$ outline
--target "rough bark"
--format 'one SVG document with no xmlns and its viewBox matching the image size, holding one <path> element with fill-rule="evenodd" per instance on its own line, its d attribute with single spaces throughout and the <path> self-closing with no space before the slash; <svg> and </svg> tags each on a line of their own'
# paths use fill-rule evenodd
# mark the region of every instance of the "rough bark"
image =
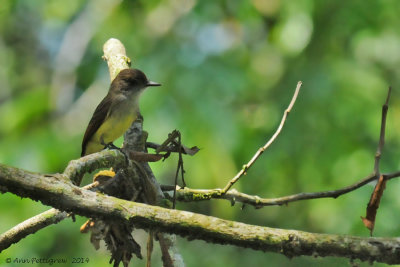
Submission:
<svg viewBox="0 0 400 267">
<path fill-rule="evenodd" d="M 0 183 L 3 189 L 23 197 L 28 197 L 64 211 L 70 211 L 83 216 L 100 219 L 133 223 L 137 227 L 156 230 L 161 232 L 174 233 L 192 239 L 198 239 L 221 244 L 228 244 L 260 250 L 280 253 L 290 257 L 303 255 L 318 256 L 329 256 L 344 257 L 372 262 L 374 261 L 395 264 L 400 264 L 400 241 L 395 238 L 368 238 L 339 235 L 318 234 L 292 230 L 276 229 L 230 221 L 185 211 L 173 210 L 155 206 L 123 200 L 77 187 L 61 176 L 53 176 L 38 174 L 0 164 Z"/>
</svg>

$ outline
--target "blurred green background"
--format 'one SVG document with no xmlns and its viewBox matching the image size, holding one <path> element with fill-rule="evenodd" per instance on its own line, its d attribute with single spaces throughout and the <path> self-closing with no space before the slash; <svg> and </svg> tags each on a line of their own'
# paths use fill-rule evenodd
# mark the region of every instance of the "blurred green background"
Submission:
<svg viewBox="0 0 400 267">
<path fill-rule="evenodd" d="M 239 1 L 157 0 L 128 1 L 114 0 L 37 1 L 23 0 L 1 0 L 0 9 L 0 162 L 32 171 L 47 173 L 62 172 L 68 161 L 79 157 L 82 136 L 94 109 L 107 92 L 110 81 L 106 64 L 102 59 L 102 45 L 111 37 L 121 39 L 135 67 L 142 69 L 150 79 L 162 83 L 163 87 L 150 89 L 142 95 L 141 108 L 150 141 L 161 143 L 173 129 L 179 129 L 187 146 L 197 145 L 202 150 L 194 157 L 185 157 L 186 180 L 189 187 L 196 188 L 222 187 L 274 132 L 299 80 L 303 80 L 303 88 L 280 136 L 235 187 L 239 191 L 264 197 L 277 197 L 289 194 L 336 189 L 357 181 L 372 172 L 374 155 L 378 141 L 382 105 L 389 85 L 394 87 L 387 123 L 387 137 L 380 169 L 385 172 L 399 171 L 398 149 L 400 143 L 400 92 L 400 29 L 399 2 L 395 0 L 366 1 L 258 0 Z M 282 207 L 267 207 L 257 210 L 249 206 L 244 209 L 222 200 L 178 205 L 178 208 L 257 225 L 324 233 L 368 236 L 369 232 L 363 226 L 359 216 L 363 216 L 374 185 L 369 185 L 337 199 L 322 199 L 298 202 Z M 89 242 L 89 236 L 80 234 L 79 227 L 86 219 L 78 217 L 76 223 L 66 220 L 28 237 L 0 254 L 0 266 L 20 266 L 5 264 L 4 258 L 89 258 L 91 266 L 108 266 L 109 253 L 103 248 L 96 252 Z M 304 257 L 289 259 L 280 255 L 178 238 L 179 246 L 187 266 L 330 266 L 350 265 L 345 259 Z M 400 181 L 393 180 L 388 183 L 377 217 L 375 236 L 399 236 Z M 7 193 L 0 196 L 0 233 L 48 208 L 39 203 Z M 172 183 L 176 166 L 176 156 L 151 165 L 161 183 Z M 146 233 L 139 231 L 134 233 L 145 253 Z M 153 255 L 154 266 L 161 266 L 158 244 Z M 144 266 L 146 261 L 134 259 L 131 266 Z"/>
</svg>

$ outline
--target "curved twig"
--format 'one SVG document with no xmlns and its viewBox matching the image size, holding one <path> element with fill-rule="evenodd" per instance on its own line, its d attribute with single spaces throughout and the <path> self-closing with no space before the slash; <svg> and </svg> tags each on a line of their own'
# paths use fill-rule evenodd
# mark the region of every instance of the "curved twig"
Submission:
<svg viewBox="0 0 400 267">
<path fill-rule="evenodd" d="M 255 154 L 250 160 L 247 164 L 243 165 L 242 169 L 237 173 L 235 177 L 232 178 L 222 190 L 223 194 L 227 192 L 242 176 L 246 174 L 249 169 L 253 164 L 261 155 L 275 140 L 280 133 L 282 129 L 288 115 L 290 113 L 293 106 L 297 98 L 299 91 L 301 87 L 302 83 L 300 80 L 297 84 L 294 94 L 289 105 L 286 110 L 285 110 L 280 123 L 276 131 L 273 135 L 263 147 L 259 148 L 257 152 Z"/>
<path fill-rule="evenodd" d="M 71 180 L 74 184 L 79 185 L 84 174 L 89 173 L 101 168 L 108 168 L 112 167 L 119 168 L 127 165 L 126 163 L 124 154 L 117 150 L 104 150 L 97 153 L 91 154 L 86 156 L 69 162 L 62 175 L 67 178 Z"/>
</svg>

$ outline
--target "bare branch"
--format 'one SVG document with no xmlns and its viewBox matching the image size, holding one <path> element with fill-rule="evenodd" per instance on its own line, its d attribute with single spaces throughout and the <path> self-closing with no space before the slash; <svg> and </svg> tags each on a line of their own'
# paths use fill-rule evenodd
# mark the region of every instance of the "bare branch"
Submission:
<svg viewBox="0 0 400 267">
<path fill-rule="evenodd" d="M 382 152 L 383 147 L 385 142 L 385 138 L 386 120 L 388 108 L 388 104 L 390 99 L 392 87 L 389 87 L 389 88 L 386 100 L 383 106 L 382 107 L 382 116 L 380 134 L 379 142 L 375 156 L 374 173 L 377 177 L 378 176 L 380 175 L 379 164 Z"/>
<path fill-rule="evenodd" d="M 50 225 L 55 224 L 67 218 L 69 213 L 63 212 L 53 208 L 39 214 L 20 223 L 9 230 L 0 235 L 0 252 L 7 248 L 13 244 L 18 243 L 22 239 L 31 234 L 33 234 L 42 229 Z M 82 189 L 91 190 L 99 185 L 98 181 L 88 185 Z"/>
<path fill-rule="evenodd" d="M 156 143 L 150 142 L 146 142 L 146 147 L 154 149 L 159 152 L 164 152 L 171 153 L 175 152 L 177 153 L 182 152 L 180 153 L 186 154 L 192 156 L 196 154 L 200 149 L 197 147 L 196 146 L 189 148 L 183 145 L 182 144 L 180 148 L 177 146 L 168 146 L 164 147 L 161 145 Z"/>
<path fill-rule="evenodd" d="M 55 174 L 56 177 L 60 178 L 64 178 L 68 181 L 80 184 L 81 179 L 85 173 L 94 171 L 100 168 L 108 168 L 114 166 L 120 166 L 126 164 L 124 156 L 119 150 L 104 150 L 103 151 L 89 155 L 79 159 L 70 161 L 63 174 L 61 175 Z M 0 252 L 13 244 L 17 243 L 22 239 L 31 234 L 33 234 L 42 229 L 50 225 L 58 223 L 68 217 L 68 213 L 54 209 L 50 209 L 20 223 L 4 233 L 0 235 Z M 84 189 L 90 190 L 98 186 L 98 182 L 93 183 L 85 186 Z"/>
<path fill-rule="evenodd" d="M 123 200 L 86 190 L 53 176 L 47 176 L 30 172 L 0 164 L 0 184 L 9 191 L 22 197 L 28 197 L 61 210 L 74 212 L 76 214 L 98 219 L 133 223 L 135 227 L 147 229 L 151 228 L 161 232 L 173 233 L 193 239 L 198 239 L 221 244 L 228 244 L 265 251 L 280 253 L 290 257 L 305 255 L 322 257 L 327 256 L 345 257 L 365 261 L 374 261 L 395 264 L 400 264 L 400 241 L 396 238 L 368 238 L 339 235 L 317 234 L 291 230 L 276 229 L 265 227 L 249 225 L 185 211 L 174 210 Z"/>
<path fill-rule="evenodd" d="M 50 209 L 31 218 L 15 226 L 11 229 L 4 233 L 0 235 L 0 252 L 9 247 L 13 244 L 18 242 L 22 239 L 29 235 L 34 233 L 50 225 L 55 224 L 61 221 L 67 217 L 67 212 L 62 212 L 56 209 Z"/>
<path fill-rule="evenodd" d="M 63 174 L 61 175 L 57 174 L 53 175 L 60 179 L 64 179 L 67 181 L 71 181 L 76 184 L 79 184 L 84 174 L 88 172 L 92 172 L 100 168 L 109 168 L 113 166 L 122 166 L 126 164 L 124 155 L 119 150 L 103 150 L 103 151 L 86 156 L 79 159 L 70 161 Z M 29 235 L 34 233 L 48 226 L 59 222 L 66 218 L 68 214 L 55 209 L 50 209 L 18 224 L 6 232 L 0 235 L 0 252 Z M 96 181 L 93 183 L 82 188 L 89 190 L 99 185 Z"/>
<path fill-rule="evenodd" d="M 207 200 L 212 199 L 224 199 L 229 200 L 233 205 L 237 202 L 251 205 L 257 208 L 268 206 L 284 205 L 292 202 L 304 200 L 323 198 L 335 198 L 355 190 L 365 185 L 378 179 L 374 174 L 370 174 L 370 175 L 353 184 L 340 189 L 317 192 L 301 193 L 275 198 L 262 198 L 256 195 L 251 195 L 240 192 L 234 189 L 230 189 L 227 193 L 223 194 L 220 189 L 193 189 L 186 187 L 184 188 L 177 186 L 177 200 L 185 202 L 190 202 Z M 387 180 L 400 177 L 400 171 L 396 172 L 384 174 L 382 175 Z M 163 192 L 174 191 L 174 186 L 167 185 L 162 185 Z M 167 196 L 172 199 L 170 195 Z"/>
<path fill-rule="evenodd" d="M 296 99 L 301 84 L 300 81 L 290 104 L 283 117 L 281 123 L 273 137 L 269 140 L 265 146 L 261 148 L 236 176 L 232 179 L 224 189 L 212 189 L 208 190 L 184 188 L 177 187 L 178 196 L 178 200 L 187 202 L 213 199 L 227 199 L 233 204 L 236 202 L 240 202 L 252 205 L 258 208 L 265 206 L 280 205 L 295 201 L 322 198 L 336 198 L 359 188 L 370 182 L 377 180 L 380 176 L 379 167 L 379 162 L 384 144 L 386 121 L 389 100 L 391 93 L 391 86 L 389 89 L 385 103 L 382 108 L 382 119 L 379 144 L 375 156 L 374 172 L 361 180 L 349 186 L 337 190 L 333 190 L 311 193 L 302 193 L 276 198 L 261 198 L 258 196 L 250 195 L 239 192 L 236 190 L 228 190 L 246 171 L 266 148 L 274 141 L 282 128 L 287 114 L 291 109 Z M 387 180 L 398 177 L 400 176 L 400 172 L 395 172 L 382 175 L 383 179 Z M 175 187 L 165 187 L 164 185 L 163 191 L 170 191 L 175 190 Z"/>
<path fill-rule="evenodd" d="M 299 91 L 301 87 L 302 83 L 300 80 L 297 84 L 297 86 L 291 101 L 287 109 L 285 110 L 279 126 L 275 133 L 265 145 L 259 149 L 248 163 L 244 165 L 243 166 L 236 176 L 231 179 L 226 186 L 222 189 L 222 193 L 226 193 L 240 178 L 242 175 L 246 175 L 246 174 L 248 170 L 253 164 L 261 155 L 275 140 L 280 133 L 282 129 L 288 115 L 290 113 L 293 106 L 297 98 Z"/>
<path fill-rule="evenodd" d="M 114 79 L 118 74 L 121 70 L 129 68 L 131 64 L 131 60 L 130 58 L 126 56 L 126 51 L 124 46 L 119 40 L 114 38 L 110 38 L 103 46 L 103 53 L 104 51 L 103 59 L 107 61 L 108 66 L 110 75 L 110 80 L 113 81 Z"/>
<path fill-rule="evenodd" d="M 159 240 L 162 256 L 163 265 L 166 266 L 185 266 L 183 259 L 177 248 L 176 243 L 176 235 L 167 234 L 163 233 L 158 233 L 157 236 Z"/>
<path fill-rule="evenodd" d="M 379 164 L 383 149 L 385 141 L 385 136 L 386 122 L 387 114 L 389 106 L 388 106 L 390 98 L 392 88 L 389 87 L 386 100 L 382 108 L 382 114 L 380 134 L 379 142 L 377 150 L 375 156 L 374 173 L 379 179 L 370 198 L 370 200 L 367 206 L 366 217 L 361 217 L 364 224 L 370 231 L 371 237 L 373 232 L 375 224 L 375 220 L 378 208 L 379 208 L 380 200 L 382 198 L 384 190 L 386 185 L 387 179 L 384 175 L 380 175 L 380 169 Z"/>
</svg>

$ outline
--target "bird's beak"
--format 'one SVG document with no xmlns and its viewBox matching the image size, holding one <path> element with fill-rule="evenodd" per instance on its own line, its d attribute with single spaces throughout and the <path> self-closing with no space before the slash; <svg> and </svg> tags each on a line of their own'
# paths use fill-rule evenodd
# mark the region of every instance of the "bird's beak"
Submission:
<svg viewBox="0 0 400 267">
<path fill-rule="evenodd" d="M 161 84 L 151 81 L 148 81 L 147 86 L 161 86 Z"/>
</svg>

